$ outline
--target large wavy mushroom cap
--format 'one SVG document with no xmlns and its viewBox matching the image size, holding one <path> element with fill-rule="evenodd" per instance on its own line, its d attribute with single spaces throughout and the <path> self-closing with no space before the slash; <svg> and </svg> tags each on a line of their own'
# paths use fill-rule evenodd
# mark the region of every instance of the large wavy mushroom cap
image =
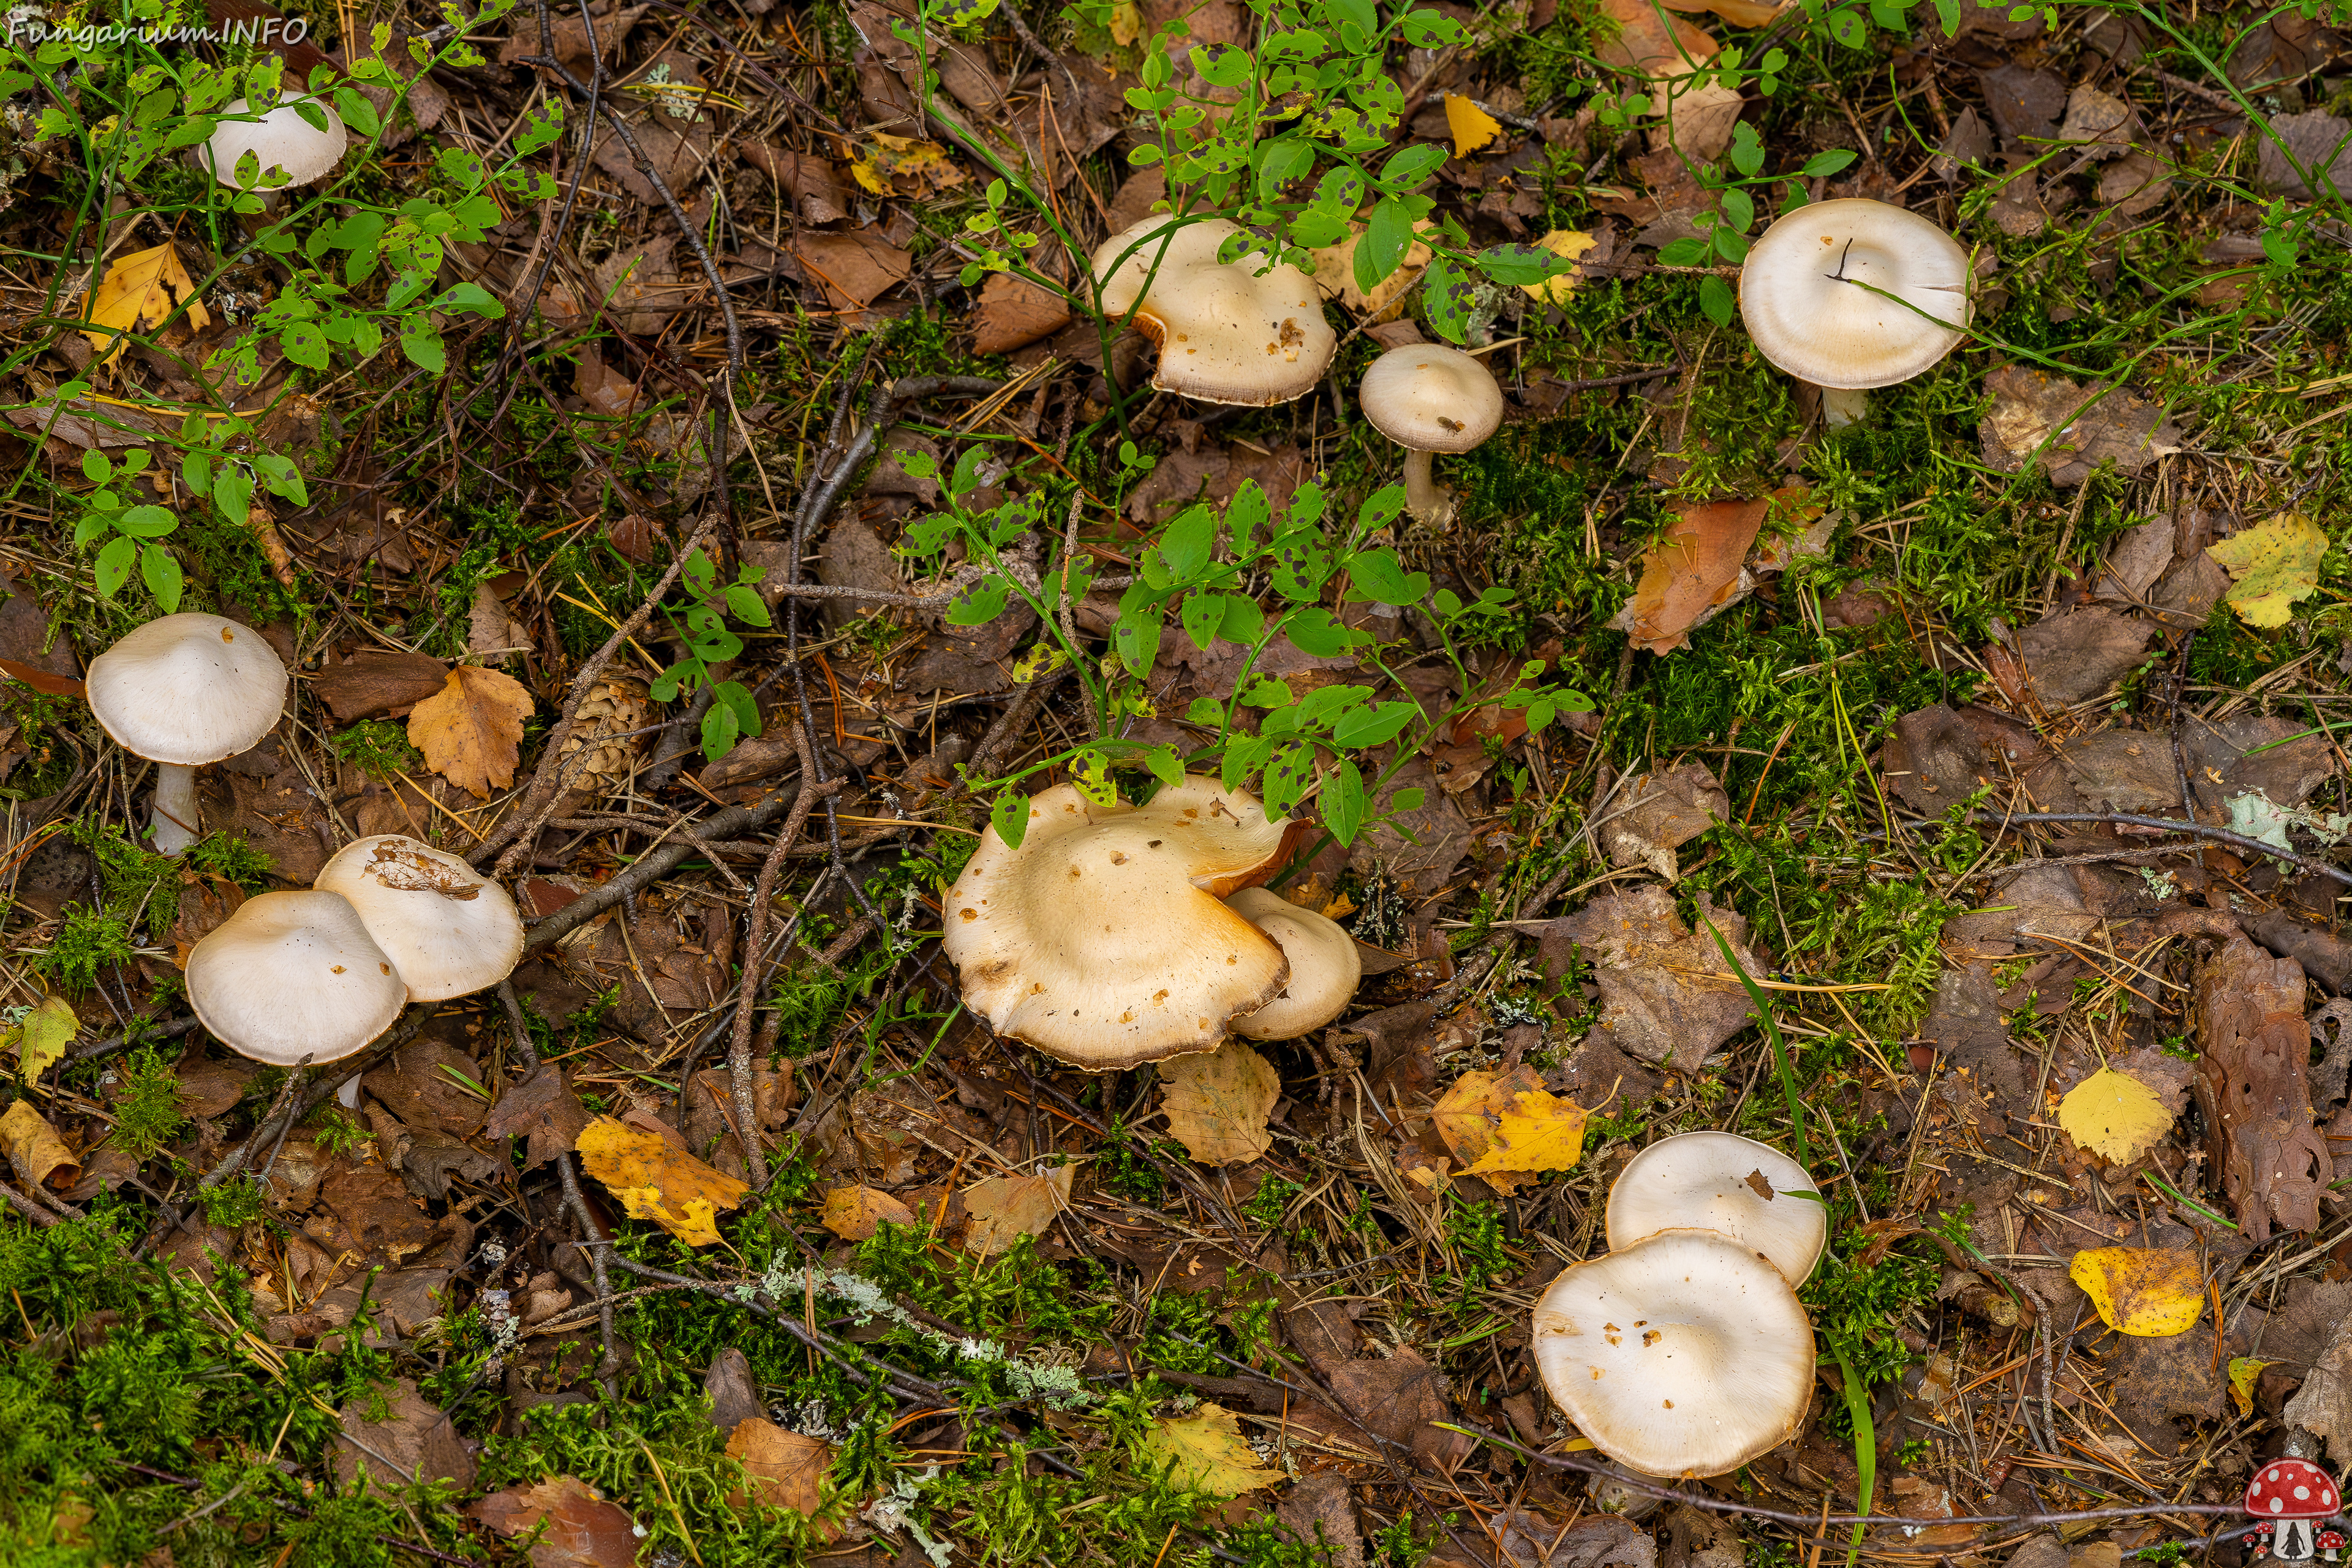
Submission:
<svg viewBox="0 0 2352 1568">
<path fill-rule="evenodd" d="M 285 100 L 256 121 L 225 120 L 194 155 L 196 163 L 223 185 L 237 190 L 263 186 L 272 167 L 283 170 L 288 184 L 300 185 L 318 180 L 333 171 L 348 148 L 348 134 L 339 117 L 323 100 L 297 96 Z M 256 156 L 257 167 L 253 187 L 242 184 L 236 176 L 237 165 L 248 151 Z M 218 111 L 226 117 L 251 113 L 247 100 L 239 98 Z M 299 105 L 322 118 L 323 127 L 311 124 Z"/>
<path fill-rule="evenodd" d="M 1768 1258 L 1714 1232 L 1674 1229 L 1562 1271 L 1538 1303 L 1533 1322 L 1536 1363 L 1549 1394 L 1600 1450 L 1637 1472 L 1656 1477 L 1709 1477 L 1737 1469 L 1796 1435 L 1809 1406 L 1815 1373 L 1812 1328 L 1791 1287 Z"/>
<path fill-rule="evenodd" d="M 329 861 L 313 884 L 317 889 L 340 894 L 353 905 L 373 938 L 389 954 L 414 1001 L 437 1001 L 471 994 L 506 979 L 521 957 L 525 933 L 517 908 L 504 889 L 459 858 L 402 835 L 380 835 L 356 840 Z"/>
<path fill-rule="evenodd" d="M 331 1062 L 360 1050 L 392 1025 L 407 1000 L 407 987 L 389 957 L 374 942 L 351 902 L 336 892 L 306 890 L 263 893 L 248 900 L 192 949 L 184 973 L 189 1000 L 200 1021 L 215 1037 L 247 1058 L 278 1066 Z"/>
<path fill-rule="evenodd" d="M 1144 219 L 1116 235 L 1095 252 L 1092 266 L 1106 312 L 1118 318 L 1133 310 L 1135 324 L 1159 345 L 1160 357 L 1153 387 L 1203 401 L 1241 405 L 1268 405 L 1298 398 L 1315 386 L 1334 356 L 1338 339 L 1324 319 L 1312 279 L 1288 264 L 1266 268 L 1264 254 L 1253 251 L 1228 264 L 1218 261 L 1219 248 L 1240 226 L 1221 218 L 1185 223 L 1163 215 Z"/>
<path fill-rule="evenodd" d="M 1811 1274 L 1826 1244 L 1827 1210 L 1815 1194 L 1814 1183 L 1801 1163 L 1768 1145 L 1723 1131 L 1696 1131 L 1664 1138 L 1641 1152 L 1626 1165 L 1609 1193 L 1606 1209 L 1607 1240 L 1614 1252 L 1663 1230 L 1694 1227 L 1720 1233 L 1765 1256 L 1794 1287 Z"/>
<path fill-rule="evenodd" d="M 1361 979 L 1361 960 L 1351 934 L 1323 915 L 1298 906 L 1262 887 L 1246 887 L 1234 891 L 1224 902 L 1272 938 L 1284 952 L 1291 972 L 1281 994 L 1267 1005 L 1234 1019 L 1232 1032 L 1255 1040 L 1297 1039 L 1331 1022 L 1347 1009 Z"/>
<path fill-rule="evenodd" d="M 1758 352 L 1784 372 L 1828 389 L 1864 389 L 1890 385 L 1924 374 L 1962 340 L 1971 318 L 1969 257 L 1956 239 L 1932 221 L 1900 207 L 1864 198 L 1843 198 L 1806 205 L 1780 217 L 1756 241 L 1741 268 L 1738 305 Z"/>
<path fill-rule="evenodd" d="M 109 735 L 133 755 L 165 763 L 191 766 L 212 763 L 249 750 L 276 725 L 283 710 L 290 678 L 278 654 L 257 632 L 222 616 L 189 612 L 159 617 L 132 630 L 90 661 L 85 689 L 93 714 Z"/>
<path fill-rule="evenodd" d="M 1268 819 L 1257 800 L 1203 777 L 1189 776 L 1141 805 L 1094 805 L 1069 784 L 1049 789 L 1029 799 L 1026 830 L 1018 848 L 1009 847 L 992 826 L 943 901 L 943 948 L 961 976 L 964 1002 L 996 1031 L 1081 1068 L 1104 1071 L 1215 1047 L 1236 1015 L 1254 1012 L 1278 997 L 1291 972 L 1280 945 L 1220 900 L 1267 868 L 1279 853 L 1287 819 Z"/>
</svg>

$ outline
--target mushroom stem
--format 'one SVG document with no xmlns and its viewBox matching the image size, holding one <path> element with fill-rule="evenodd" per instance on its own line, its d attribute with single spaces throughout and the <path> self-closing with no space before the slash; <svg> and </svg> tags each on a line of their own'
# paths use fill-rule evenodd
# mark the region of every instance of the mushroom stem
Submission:
<svg viewBox="0 0 2352 1568">
<path fill-rule="evenodd" d="M 152 836 L 155 853 L 170 857 L 179 856 L 200 837 L 200 809 L 196 794 L 194 768 L 181 764 L 160 763 L 152 797 Z"/>
<path fill-rule="evenodd" d="M 1433 455 L 1430 451 L 1408 449 L 1404 468 L 1408 511 L 1417 521 L 1431 527 L 1444 527 L 1450 522 L 1454 510 L 1454 501 L 1449 490 L 1435 481 L 1433 475 Z"/>
<path fill-rule="evenodd" d="M 1821 387 L 1820 391 L 1825 425 L 1832 428 L 1840 428 L 1861 422 L 1866 413 L 1868 398 L 1867 390 Z"/>
</svg>

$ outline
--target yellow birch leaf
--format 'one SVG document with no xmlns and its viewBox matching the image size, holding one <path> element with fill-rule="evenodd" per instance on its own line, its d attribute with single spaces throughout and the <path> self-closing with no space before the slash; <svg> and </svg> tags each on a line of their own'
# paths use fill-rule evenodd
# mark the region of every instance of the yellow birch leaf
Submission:
<svg viewBox="0 0 2352 1568">
<path fill-rule="evenodd" d="M 2140 1337 L 2168 1337 L 2184 1332 L 2198 1321 L 2206 1300 L 2197 1251 L 2186 1248 L 2138 1248 L 2116 1247 L 2077 1251 L 2070 1265 L 2070 1278 L 2090 1299 L 2105 1324 L 2122 1333 Z"/>
<path fill-rule="evenodd" d="M 1241 1436 L 1235 1415 L 1215 1403 L 1203 1403 L 1188 1418 L 1159 1418 L 1142 1438 L 1142 1447 L 1157 1468 L 1167 1468 L 1172 1485 L 1224 1500 L 1286 1479 L 1283 1472 L 1262 1467 Z"/>
<path fill-rule="evenodd" d="M 2277 1363 L 2273 1361 L 2242 1357 L 2231 1359 L 2228 1368 L 2228 1377 L 2231 1396 L 2242 1416 L 2251 1416 L 2253 1412 L 2254 1391 L 2262 1370 Z"/>
<path fill-rule="evenodd" d="M 1492 142 L 1502 131 L 1501 122 L 1473 100 L 1464 96 L 1448 94 L 1444 97 L 1444 107 L 1450 132 L 1454 141 L 1454 157 L 1463 157 Z"/>
<path fill-rule="evenodd" d="M 1021 1237 L 1043 1234 L 1068 1202 L 1075 1168 L 1065 1165 L 1039 1175 L 994 1177 L 979 1182 L 964 1192 L 966 1223 L 962 1242 L 966 1249 L 986 1258 L 1001 1254 Z"/>
<path fill-rule="evenodd" d="M 49 1067 L 61 1058 L 79 1029 L 79 1019 L 69 1005 L 55 994 L 45 997 L 16 1027 L 14 1033 L 20 1058 L 21 1076 L 27 1084 L 37 1079 Z"/>
<path fill-rule="evenodd" d="M 2137 1159 L 2167 1133 L 2174 1119 L 2155 1091 L 2136 1078 L 2108 1067 L 2091 1075 L 2069 1091 L 2060 1104 L 2059 1126 L 2083 1149 L 2110 1162 L 2127 1163 Z"/>
<path fill-rule="evenodd" d="M 837 1188 L 826 1194 L 821 1214 L 821 1223 L 845 1239 L 860 1241 L 872 1238 L 883 1222 L 909 1226 L 915 1223 L 915 1215 L 902 1202 L 886 1192 L 860 1185 Z"/>
<path fill-rule="evenodd" d="M 1483 1175 L 1496 1172 L 1532 1173 L 1570 1169 L 1580 1161 L 1588 1113 L 1584 1108 L 1539 1089 L 1519 1092 L 1500 1110 L 1488 1152 L 1466 1168 L 1466 1173 Z"/>
<path fill-rule="evenodd" d="M 1571 261 L 1597 246 L 1597 239 L 1588 232 L 1555 229 L 1532 243 Z M 1558 305 L 1566 303 L 1580 280 L 1576 274 L 1566 274 L 1521 286 L 1524 291 L 1535 300 Z"/>
<path fill-rule="evenodd" d="M 1161 1063 L 1159 1069 L 1163 1085 L 1163 1104 L 1171 1133 L 1195 1162 L 1209 1165 L 1242 1164 L 1265 1153 L 1274 1142 L 1266 1119 L 1281 1097 L 1280 1079 L 1269 1063 L 1240 1038 L 1229 1038 L 1213 1052 L 1190 1055 Z"/>
<path fill-rule="evenodd" d="M 2314 521 L 2299 513 L 2287 512 L 2240 531 L 2229 539 L 2206 547 L 2208 554 L 2229 571 L 2234 584 L 2224 597 L 2245 623 L 2255 627 L 2275 627 L 2286 625 L 2294 604 L 2316 593 L 2319 564 L 2326 548 L 2326 536 Z"/>
<path fill-rule="evenodd" d="M 122 257 L 111 265 L 93 295 L 85 295 L 84 320 L 111 331 L 84 331 L 82 334 L 103 357 L 92 368 L 100 370 L 113 363 L 129 343 L 129 333 L 151 331 L 162 325 L 186 301 L 186 321 L 198 332 L 210 326 L 211 318 L 195 293 L 195 286 L 177 257 L 173 245 L 168 243 Z"/>
<path fill-rule="evenodd" d="M 691 1247 L 709 1246 L 720 1240 L 716 1226 L 717 1210 L 735 1208 L 751 1191 L 748 1184 L 714 1168 L 654 1133 L 635 1130 L 609 1116 L 597 1117 L 579 1136 L 575 1145 L 583 1167 L 619 1199 L 631 1218 L 650 1220 Z"/>
</svg>

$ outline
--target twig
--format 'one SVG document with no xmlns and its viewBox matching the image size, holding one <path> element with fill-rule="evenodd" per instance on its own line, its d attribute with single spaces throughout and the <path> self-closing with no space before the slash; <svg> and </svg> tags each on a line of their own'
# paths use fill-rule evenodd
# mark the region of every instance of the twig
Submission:
<svg viewBox="0 0 2352 1568">
<path fill-rule="evenodd" d="M 771 908 L 780 870 L 818 797 L 827 793 L 831 785 L 800 790 L 783 827 L 761 864 L 749 909 L 746 943 L 741 957 L 741 973 L 729 1059 L 730 1090 L 751 1182 L 754 1191 L 764 1192 L 769 1183 L 769 1173 L 759 1132 L 752 1056 L 752 1033 Z M 793 731 L 804 777 L 814 774 L 816 763 L 804 729 L 796 725 Z"/>
<path fill-rule="evenodd" d="M 2199 823 L 2126 813 L 2004 813 L 1979 811 L 1969 814 L 1969 821 L 2009 826 L 2074 823 L 2133 826 L 2192 835 L 2254 855 L 2284 861 L 2352 887 L 2352 871 L 2252 837 Z"/>
</svg>

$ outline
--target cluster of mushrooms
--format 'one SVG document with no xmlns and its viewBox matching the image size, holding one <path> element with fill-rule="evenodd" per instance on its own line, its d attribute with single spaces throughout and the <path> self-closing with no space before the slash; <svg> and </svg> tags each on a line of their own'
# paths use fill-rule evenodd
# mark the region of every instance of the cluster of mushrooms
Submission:
<svg viewBox="0 0 2352 1568">
<path fill-rule="evenodd" d="M 1963 339 L 1971 316 L 1969 256 L 1952 237 L 1929 220 L 1884 202 L 1845 197 L 1812 204 L 1783 216 L 1753 245 L 1740 272 L 1739 308 L 1757 349 L 1774 365 L 1822 391 L 1825 421 L 1844 426 L 1861 417 L 1866 391 L 1923 374 Z M 1242 229 L 1224 219 L 1181 220 L 1161 214 L 1130 226 L 1097 248 L 1091 266 L 1105 312 L 1131 321 L 1160 350 L 1153 387 L 1204 402 L 1265 406 L 1302 397 L 1318 383 L 1337 351 L 1310 278 L 1286 263 L 1269 266 L 1260 250 L 1221 263 L 1219 249 Z M 1425 525 L 1443 526 L 1452 516 L 1452 498 L 1432 477 L 1433 456 L 1470 451 L 1497 429 L 1505 408 L 1500 386 L 1475 355 L 1441 345 L 1418 343 L 1388 350 L 1367 371 L 1357 396 L 1366 419 L 1406 451 L 1407 510 Z"/>
<path fill-rule="evenodd" d="M 401 835 L 358 839 L 331 858 L 309 890 L 269 892 L 249 899 L 191 950 L 184 976 L 191 1005 L 208 1032 L 244 1056 L 279 1066 L 330 1062 L 354 1054 L 383 1033 L 408 1003 L 445 1000 L 495 985 L 510 973 L 521 956 L 524 931 L 511 897 L 461 859 Z M 200 835 L 194 769 L 252 749 L 278 724 L 290 679 L 277 652 L 253 630 L 218 616 L 184 612 L 144 624 L 91 660 L 85 684 L 88 700 L 100 725 L 127 752 L 157 763 L 152 837 L 159 852 L 179 855 Z"/>
</svg>

